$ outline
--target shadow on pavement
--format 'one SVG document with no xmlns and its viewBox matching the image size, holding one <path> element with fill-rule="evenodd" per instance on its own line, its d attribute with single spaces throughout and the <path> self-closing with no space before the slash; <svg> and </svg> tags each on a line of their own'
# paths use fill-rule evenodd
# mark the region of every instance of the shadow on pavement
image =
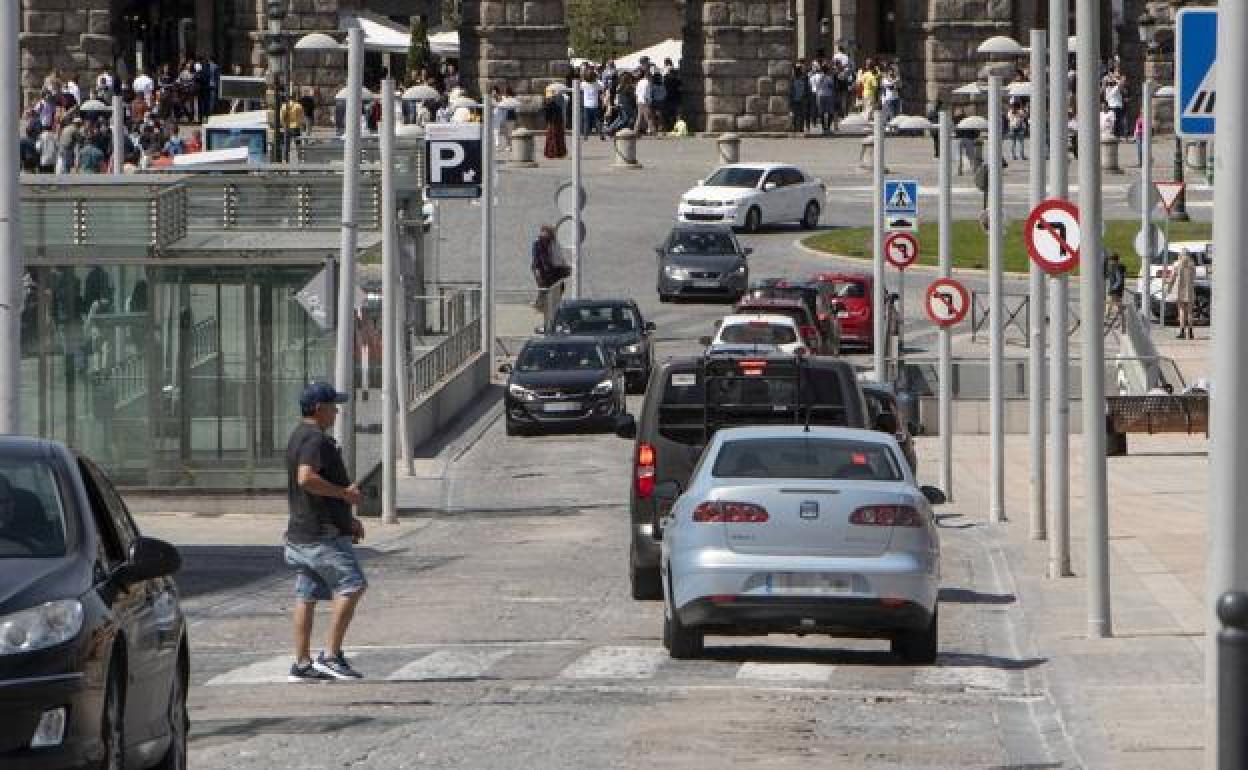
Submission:
<svg viewBox="0 0 1248 770">
<path fill-rule="evenodd" d="M 1012 594 L 998 594 L 982 593 L 971 589 L 955 588 L 941 588 L 939 592 L 939 601 L 944 602 L 964 604 L 981 604 L 996 605 L 1011 604 L 1017 602 L 1017 597 Z"/>
<path fill-rule="evenodd" d="M 252 584 L 271 579 L 293 577 L 293 570 L 285 564 L 282 545 L 183 545 L 177 547 L 184 563 L 175 577 L 182 598 L 186 599 L 208 594 L 229 593 Z M 360 561 L 366 568 L 371 562 L 400 553 L 403 549 L 378 550 L 365 546 L 357 546 L 356 553 Z"/>
</svg>

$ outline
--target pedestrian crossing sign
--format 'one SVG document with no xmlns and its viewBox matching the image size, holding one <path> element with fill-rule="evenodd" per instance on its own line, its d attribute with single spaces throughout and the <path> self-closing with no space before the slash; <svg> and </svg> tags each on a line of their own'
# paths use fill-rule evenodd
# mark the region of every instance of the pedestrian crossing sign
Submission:
<svg viewBox="0 0 1248 770">
<path fill-rule="evenodd" d="M 914 180 L 886 180 L 884 187 L 884 217 L 887 231 L 918 232 L 918 182 Z"/>
<path fill-rule="evenodd" d="M 1213 139 L 1215 126 L 1217 15 L 1217 8 L 1189 8 L 1179 11 L 1176 17 L 1176 95 L 1175 104 L 1177 132 L 1186 139 Z"/>
</svg>

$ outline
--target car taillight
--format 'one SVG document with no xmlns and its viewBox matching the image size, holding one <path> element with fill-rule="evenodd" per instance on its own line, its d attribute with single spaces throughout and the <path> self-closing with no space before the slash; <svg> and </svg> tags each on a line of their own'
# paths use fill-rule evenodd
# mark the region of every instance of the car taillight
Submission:
<svg viewBox="0 0 1248 770">
<path fill-rule="evenodd" d="M 857 509 L 849 516 L 849 523 L 861 526 L 883 526 L 918 527 L 922 526 L 922 519 L 917 509 L 906 505 L 877 505 L 875 506 L 865 506 Z"/>
<path fill-rule="evenodd" d="M 812 326 L 803 325 L 800 328 L 801 335 L 808 340 L 814 339 L 817 334 L 817 329 Z"/>
<path fill-rule="evenodd" d="M 693 511 L 693 521 L 705 523 L 766 523 L 769 518 L 767 511 L 760 506 L 750 503 L 719 501 L 708 501 L 699 504 Z"/>
<path fill-rule="evenodd" d="M 636 490 L 639 497 L 648 498 L 652 496 L 655 486 L 656 453 L 652 445 L 643 442 L 638 444 L 637 453 L 636 482 Z"/>
<path fill-rule="evenodd" d="M 737 363 L 743 376 L 759 376 L 765 373 L 767 362 L 762 360 L 741 360 Z"/>
</svg>

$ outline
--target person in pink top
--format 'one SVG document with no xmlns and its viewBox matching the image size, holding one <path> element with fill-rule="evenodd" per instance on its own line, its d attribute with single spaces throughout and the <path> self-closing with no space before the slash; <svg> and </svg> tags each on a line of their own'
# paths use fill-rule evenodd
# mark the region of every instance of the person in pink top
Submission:
<svg viewBox="0 0 1248 770">
<path fill-rule="evenodd" d="M 1144 139 L 1144 120 L 1142 110 L 1136 119 L 1133 135 L 1137 150 L 1137 164 L 1142 168 L 1143 163 Z"/>
</svg>

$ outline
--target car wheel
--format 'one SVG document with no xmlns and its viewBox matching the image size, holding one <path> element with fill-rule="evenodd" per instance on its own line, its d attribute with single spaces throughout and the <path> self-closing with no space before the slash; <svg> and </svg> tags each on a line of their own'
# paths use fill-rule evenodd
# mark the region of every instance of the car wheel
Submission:
<svg viewBox="0 0 1248 770">
<path fill-rule="evenodd" d="M 509 419 L 505 420 L 505 431 L 507 436 L 519 436 L 524 435 L 525 432 L 523 428 L 518 424 Z"/>
<path fill-rule="evenodd" d="M 1211 318 L 1210 299 L 1209 295 L 1198 293 L 1192 305 L 1192 324 L 1197 325 L 1206 326 L 1210 324 Z"/>
<path fill-rule="evenodd" d="M 747 213 L 745 221 L 744 230 L 748 233 L 756 233 L 760 229 L 761 223 L 761 212 L 758 207 L 751 207 Z"/>
<path fill-rule="evenodd" d="M 110 671 L 106 689 L 101 728 L 101 736 L 104 743 L 104 762 L 102 766 L 103 770 L 121 770 L 124 766 L 124 679 L 119 670 L 119 663 L 114 659 L 110 665 Z"/>
<path fill-rule="evenodd" d="M 170 745 L 165 755 L 156 766 L 156 770 L 184 770 L 187 766 L 186 752 L 189 721 L 186 705 L 186 692 L 184 682 L 185 662 L 181 658 L 175 673 L 171 690 L 168 717 L 170 736 Z"/>
<path fill-rule="evenodd" d="M 659 301 L 664 304 L 672 302 L 672 295 L 667 293 L 659 292 L 658 295 Z"/>
<path fill-rule="evenodd" d="M 899 655 L 905 662 L 917 664 L 931 664 L 935 662 L 938 654 L 939 643 L 938 634 L 938 610 L 934 609 L 929 625 L 926 629 L 907 633 L 899 636 L 892 640 L 891 647 L 893 653 Z"/>
<path fill-rule="evenodd" d="M 636 600 L 659 600 L 663 599 L 661 573 L 659 567 L 639 567 L 637 563 L 637 545 L 635 540 L 630 544 L 629 563 L 630 586 L 632 598 Z"/>
<path fill-rule="evenodd" d="M 803 228 L 809 230 L 815 229 L 818 225 L 820 213 L 820 208 L 818 203 L 813 200 L 807 203 L 801 223 Z"/>
<path fill-rule="evenodd" d="M 664 617 L 663 644 L 673 659 L 692 659 L 701 655 L 704 648 L 704 635 L 702 631 L 686 627 L 681 623 L 672 610 L 667 610 Z"/>
</svg>

